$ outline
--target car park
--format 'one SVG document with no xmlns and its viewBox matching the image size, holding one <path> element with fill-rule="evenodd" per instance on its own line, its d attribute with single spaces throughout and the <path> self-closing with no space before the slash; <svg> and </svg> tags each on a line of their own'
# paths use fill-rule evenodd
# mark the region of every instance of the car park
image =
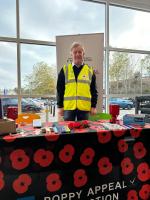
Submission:
<svg viewBox="0 0 150 200">
<path fill-rule="evenodd" d="M 129 100 L 118 98 L 110 98 L 109 103 L 110 104 L 116 104 L 120 106 L 120 108 L 125 109 L 129 109 L 129 110 L 133 108 L 134 106 L 133 102 Z"/>
<path fill-rule="evenodd" d="M 21 102 L 22 112 L 32 112 L 30 111 L 35 112 L 40 112 L 42 108 L 34 103 L 35 102 L 28 101 L 28 100 L 23 98 Z M 18 99 L 16 98 L 2 98 L 1 100 L 4 114 L 4 116 L 7 112 L 7 108 L 11 106 L 11 107 L 13 106 L 18 107 Z"/>
</svg>

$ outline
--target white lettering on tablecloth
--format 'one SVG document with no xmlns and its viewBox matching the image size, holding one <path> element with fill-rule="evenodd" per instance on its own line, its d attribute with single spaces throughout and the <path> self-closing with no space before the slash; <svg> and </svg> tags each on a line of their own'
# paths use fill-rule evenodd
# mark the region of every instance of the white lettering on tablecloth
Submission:
<svg viewBox="0 0 150 200">
<path fill-rule="evenodd" d="M 133 180 L 130 180 L 130 183 L 133 185 L 135 181 L 135 177 Z"/>
<path fill-rule="evenodd" d="M 90 187 L 88 191 L 87 196 L 94 195 L 94 194 L 98 194 L 100 192 L 105 193 L 103 192 L 115 190 L 121 189 L 119 190 L 126 188 L 127 186 L 124 181 L 120 182 L 119 181 L 117 182 L 112 182 L 105 184 L 104 184 L 100 186 Z"/>
<path fill-rule="evenodd" d="M 104 196 L 100 196 L 93 199 L 89 199 L 92 200 L 119 200 L 119 194 L 118 193 L 114 193 L 110 195 L 110 194 Z"/>
<path fill-rule="evenodd" d="M 75 200 L 80 199 L 82 198 L 80 198 L 81 196 L 82 190 L 81 190 L 77 192 L 72 193 L 74 192 L 70 193 L 63 193 L 59 195 L 55 195 L 51 197 L 44 197 L 44 200 L 70 200 L 77 199 Z"/>
<path fill-rule="evenodd" d="M 77 199 L 81 200 L 86 198 L 88 200 L 119 200 L 119 192 L 128 187 L 125 181 L 118 181 L 114 182 L 111 182 L 100 185 L 97 185 L 89 188 L 85 190 L 81 190 L 74 192 L 63 193 L 58 195 L 59 194 L 55 194 L 51 196 L 47 196 L 42 200 L 79 200 Z M 132 180 L 130 180 L 130 184 L 132 184 L 132 186 L 135 182 L 135 178 Z M 113 194 L 112 192 L 113 190 Z"/>
</svg>

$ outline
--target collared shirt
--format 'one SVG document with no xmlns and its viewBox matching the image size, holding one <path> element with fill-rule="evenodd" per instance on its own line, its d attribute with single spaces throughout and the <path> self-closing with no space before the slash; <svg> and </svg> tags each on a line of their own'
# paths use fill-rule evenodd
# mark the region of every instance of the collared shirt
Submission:
<svg viewBox="0 0 150 200">
<path fill-rule="evenodd" d="M 81 66 L 72 65 L 73 67 L 75 78 L 77 82 L 77 80 L 78 76 L 80 72 L 84 65 L 83 63 Z"/>
<path fill-rule="evenodd" d="M 80 66 L 77 65 L 74 63 L 72 63 L 72 67 L 73 66 L 76 65 L 74 66 L 80 67 L 82 65 L 84 65 L 84 63 L 82 62 Z"/>
<path fill-rule="evenodd" d="M 64 95 L 65 89 L 65 77 L 63 68 L 62 68 L 59 73 L 58 75 L 57 86 L 57 104 L 58 108 L 62 108 L 63 106 Z M 91 107 L 96 107 L 98 95 L 96 83 L 96 77 L 94 73 L 93 72 L 91 84 L 90 86 L 91 96 Z M 75 66 L 77 65 L 72 65 L 73 67 L 75 78 L 77 82 L 77 78 L 81 70 L 84 65 L 83 63 L 80 67 Z"/>
</svg>

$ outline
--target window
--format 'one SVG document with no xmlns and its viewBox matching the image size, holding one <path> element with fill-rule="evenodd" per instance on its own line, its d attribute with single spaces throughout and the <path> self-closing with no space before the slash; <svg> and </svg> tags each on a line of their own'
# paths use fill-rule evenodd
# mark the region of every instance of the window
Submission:
<svg viewBox="0 0 150 200">
<path fill-rule="evenodd" d="M 131 53 L 117 52 L 111 52 L 110 55 L 109 79 L 110 83 L 109 85 L 110 87 L 110 95 L 114 95 L 118 96 L 119 95 L 128 97 L 128 95 L 136 96 L 141 95 L 145 95 L 150 93 L 150 86 L 149 88 L 150 82 L 150 56 L 148 55 Z"/>
<path fill-rule="evenodd" d="M 21 19 L 20 22 L 21 36 L 22 38 L 35 39 L 40 40 L 55 41 L 55 35 L 63 35 L 80 34 L 87 33 L 104 32 L 105 28 L 105 6 L 102 4 L 97 4 L 86 2 L 79 0 L 57 0 L 53 1 L 45 0 L 32 0 L 28 1 L 20 1 L 20 15 Z M 36 10 L 35 8 L 36 5 Z"/>
<path fill-rule="evenodd" d="M 0 0 L 0 36 L 11 37 L 16 37 L 16 0 Z"/>
<path fill-rule="evenodd" d="M 149 50 L 150 48 L 150 38 L 149 40 L 150 32 L 150 27 L 149 23 L 150 19 L 150 14 L 149 12 L 145 12 L 133 10 L 125 8 L 116 7 L 114 6 L 110 6 L 110 19 L 109 17 L 110 23 L 110 46 L 119 48 L 138 49 L 145 50 Z"/>
<path fill-rule="evenodd" d="M 53 95 L 55 94 L 56 76 L 57 72 L 56 67 L 56 47 L 52 47 L 39 45 L 30 45 L 22 44 L 21 47 L 21 70 L 22 76 L 21 74 L 22 86 L 22 92 L 23 94 L 34 95 L 41 95 L 39 96 L 48 95 Z"/>
<path fill-rule="evenodd" d="M 17 94 L 17 67 L 16 48 L 16 44 L 14 43 L 0 42 L 0 95 L 12 95 Z"/>
</svg>

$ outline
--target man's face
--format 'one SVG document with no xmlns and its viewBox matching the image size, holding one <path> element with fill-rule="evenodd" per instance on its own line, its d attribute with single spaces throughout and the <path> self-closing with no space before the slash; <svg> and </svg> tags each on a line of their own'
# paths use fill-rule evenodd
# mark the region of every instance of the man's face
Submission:
<svg viewBox="0 0 150 200">
<path fill-rule="evenodd" d="M 83 51 L 82 47 L 78 46 L 78 47 L 72 49 L 71 54 L 73 61 L 73 63 L 77 65 L 81 65 L 83 62 L 84 55 L 84 51 Z"/>
</svg>

